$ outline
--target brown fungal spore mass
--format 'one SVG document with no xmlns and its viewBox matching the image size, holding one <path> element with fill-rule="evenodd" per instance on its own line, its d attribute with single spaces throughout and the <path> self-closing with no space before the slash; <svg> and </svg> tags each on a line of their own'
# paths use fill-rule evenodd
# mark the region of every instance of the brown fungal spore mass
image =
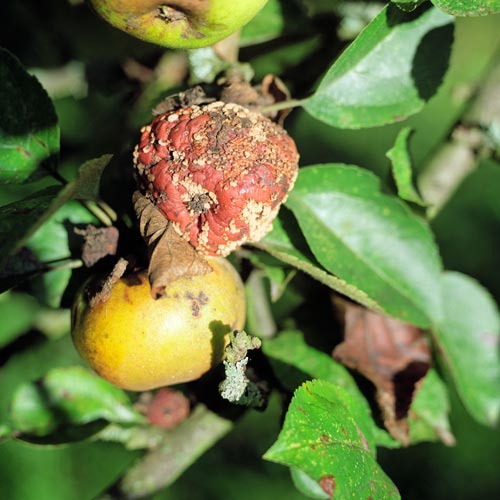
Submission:
<svg viewBox="0 0 500 500">
<path fill-rule="evenodd" d="M 147 126 L 142 129 L 142 136 L 134 154 L 134 163 L 140 187 L 172 224 L 176 231 L 202 254 L 225 256 L 246 242 L 258 241 L 270 231 L 272 222 L 296 179 L 298 170 L 298 154 L 294 141 L 283 128 L 261 115 L 236 104 L 217 101 L 206 105 L 192 105 L 159 115 Z"/>
</svg>

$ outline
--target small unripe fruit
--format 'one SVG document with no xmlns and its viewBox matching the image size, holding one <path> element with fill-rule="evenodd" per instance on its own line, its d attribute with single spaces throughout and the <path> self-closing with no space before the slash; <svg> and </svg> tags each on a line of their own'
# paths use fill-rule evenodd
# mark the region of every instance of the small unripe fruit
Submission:
<svg viewBox="0 0 500 500">
<path fill-rule="evenodd" d="M 140 187 L 173 226 L 200 254 L 225 256 L 246 242 L 259 241 L 272 229 L 272 222 L 294 183 L 298 172 L 298 154 L 294 141 L 283 128 L 260 114 L 233 103 L 214 102 L 203 106 L 192 105 L 159 115 L 147 126 L 142 129 L 142 136 L 134 154 L 134 163 Z"/>
<path fill-rule="evenodd" d="M 80 294 L 73 307 L 72 335 L 76 348 L 85 361 L 101 376 L 115 385 L 128 390 L 141 391 L 197 379 L 221 361 L 230 331 L 243 328 L 245 316 L 244 290 L 239 276 L 229 262 L 222 258 L 208 259 L 213 271 L 204 275 L 176 280 L 168 286 L 163 297 L 157 300 L 152 299 L 146 270 L 119 279 L 112 287 L 109 293 L 102 294 L 98 301 L 90 301 L 86 290 Z"/>
</svg>

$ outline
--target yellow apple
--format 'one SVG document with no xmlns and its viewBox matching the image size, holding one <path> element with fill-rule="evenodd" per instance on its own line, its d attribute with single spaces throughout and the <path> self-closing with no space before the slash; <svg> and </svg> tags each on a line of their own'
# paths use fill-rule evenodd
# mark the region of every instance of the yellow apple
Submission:
<svg viewBox="0 0 500 500">
<path fill-rule="evenodd" d="M 222 361 L 230 331 L 243 329 L 245 317 L 245 305 L 243 285 L 238 274 L 228 261 L 222 258 L 207 259 L 213 271 L 207 274 L 175 281 L 168 286 L 163 297 L 156 300 L 152 299 L 146 270 L 122 278 L 113 285 L 111 291 L 95 302 L 89 301 L 89 285 L 81 292 L 74 303 L 72 322 L 72 337 L 78 351 L 84 360 L 101 376 L 115 385 L 128 390 L 139 391 L 195 380 Z"/>
</svg>

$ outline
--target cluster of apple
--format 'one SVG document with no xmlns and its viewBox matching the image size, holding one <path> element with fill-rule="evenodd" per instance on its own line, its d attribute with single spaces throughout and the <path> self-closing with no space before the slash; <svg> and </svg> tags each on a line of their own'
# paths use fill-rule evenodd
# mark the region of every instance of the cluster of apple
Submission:
<svg viewBox="0 0 500 500">
<path fill-rule="evenodd" d="M 298 168 L 298 154 L 294 143 L 283 128 L 260 114 L 234 103 L 216 102 L 181 105 L 155 117 L 151 123 L 142 128 L 140 140 L 134 151 L 133 163 L 140 196 L 161 214 L 161 224 L 170 227 L 186 250 L 194 253 L 207 263 L 210 271 L 187 276 L 181 275 L 166 286 L 160 299 L 152 295 L 148 271 L 140 270 L 105 282 L 96 289 L 95 282 L 90 282 L 76 300 L 73 310 L 73 339 L 80 354 L 97 373 L 119 387 L 140 391 L 197 379 L 221 361 L 231 332 L 242 329 L 245 321 L 244 288 L 239 275 L 224 257 L 245 243 L 261 239 L 272 228 L 272 222 L 296 179 Z M 170 46 L 191 47 L 212 43 L 234 31 L 251 18 L 266 0 L 232 1 L 230 7 L 225 0 L 181 0 L 169 2 L 122 0 L 92 0 L 93 7 L 114 25 L 144 39 Z"/>
</svg>

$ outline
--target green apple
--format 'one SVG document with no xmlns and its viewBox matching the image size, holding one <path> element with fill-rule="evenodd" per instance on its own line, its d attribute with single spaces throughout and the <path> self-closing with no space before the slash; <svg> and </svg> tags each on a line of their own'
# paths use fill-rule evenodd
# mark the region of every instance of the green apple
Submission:
<svg viewBox="0 0 500 500">
<path fill-rule="evenodd" d="M 167 47 L 188 49 L 209 46 L 225 38 L 249 22 L 268 0 L 103 0 L 88 0 L 99 15 L 112 25 L 138 38 Z"/>
</svg>

